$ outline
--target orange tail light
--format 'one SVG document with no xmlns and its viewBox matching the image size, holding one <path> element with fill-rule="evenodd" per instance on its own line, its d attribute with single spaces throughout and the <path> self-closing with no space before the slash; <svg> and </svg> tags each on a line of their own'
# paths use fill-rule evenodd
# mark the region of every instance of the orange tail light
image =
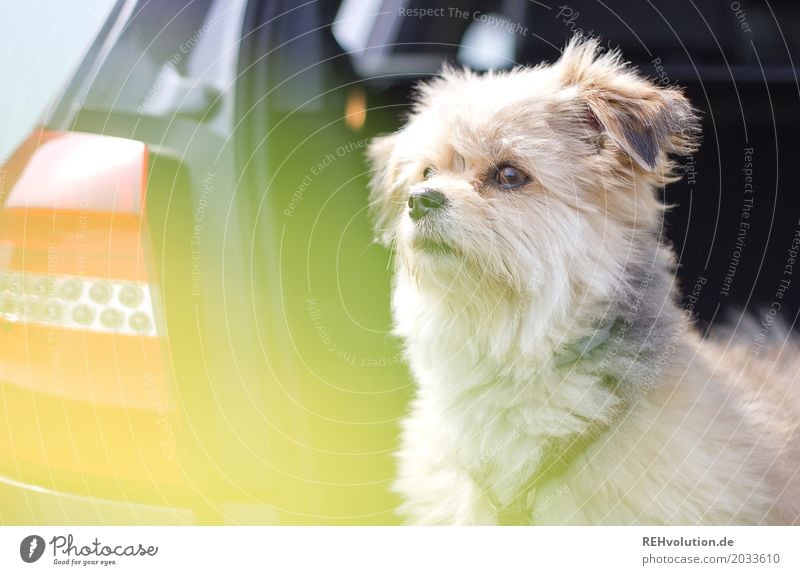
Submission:
<svg viewBox="0 0 800 575">
<path fill-rule="evenodd" d="M 177 483 L 179 479 L 174 425 L 155 302 L 154 279 L 147 270 L 151 261 L 145 216 L 147 149 L 143 143 L 119 138 L 80 133 L 37 131 L 27 140 L 5 166 L 5 179 L 0 195 L 0 396 L 8 423 L 0 427 L 0 473 L 36 483 L 50 483 L 56 472 L 84 489 L 94 477 L 115 477 L 122 482 Z"/>
</svg>

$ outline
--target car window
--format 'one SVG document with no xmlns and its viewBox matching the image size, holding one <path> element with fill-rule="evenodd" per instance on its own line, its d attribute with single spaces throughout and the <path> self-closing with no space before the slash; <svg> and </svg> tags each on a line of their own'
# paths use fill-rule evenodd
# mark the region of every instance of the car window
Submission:
<svg viewBox="0 0 800 575">
<path fill-rule="evenodd" d="M 117 43 L 103 63 L 81 107 L 152 116 L 181 115 L 212 122 L 229 113 L 223 101 L 218 96 L 230 86 L 235 77 L 236 59 L 245 0 L 198 0 L 182 5 L 164 0 L 139 2 Z"/>
</svg>

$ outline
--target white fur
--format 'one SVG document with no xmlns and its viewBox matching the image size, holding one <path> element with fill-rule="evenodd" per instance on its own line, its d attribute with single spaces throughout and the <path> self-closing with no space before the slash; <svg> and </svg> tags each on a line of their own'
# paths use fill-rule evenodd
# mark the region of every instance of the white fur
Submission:
<svg viewBox="0 0 800 575">
<path fill-rule="evenodd" d="M 671 251 L 657 240 L 662 210 L 654 191 L 671 179 L 669 155 L 693 150 L 695 115 L 678 91 L 658 88 L 634 74 L 613 54 L 598 55 L 597 44 L 575 41 L 555 65 L 486 76 L 453 72 L 422 88 L 413 114 L 402 131 L 375 141 L 369 151 L 375 170 L 373 193 L 380 237 L 398 253 L 392 304 L 396 333 L 403 338 L 418 390 L 403 428 L 396 489 L 405 499 L 400 511 L 414 524 L 494 524 L 497 519 L 486 490 L 502 501 L 511 500 L 539 470 L 547 442 L 602 429 L 561 474 L 536 486 L 532 521 L 543 524 L 750 524 L 799 522 L 798 451 L 787 443 L 798 437 L 797 423 L 775 399 L 780 392 L 762 395 L 740 383 L 742 370 L 732 371 L 723 354 L 700 340 L 673 298 Z M 559 365 L 560 354 L 626 305 L 635 318 L 651 318 L 660 343 L 644 355 L 637 353 L 638 341 L 627 340 L 618 358 L 604 345 L 604 361 L 621 365 L 623 354 L 634 368 L 630 388 L 622 394 L 603 383 L 608 370 L 595 359 Z M 435 219 L 413 222 L 404 207 L 409 192 L 433 186 L 448 196 L 447 209 Z M 486 169 L 509 160 L 532 176 L 529 187 L 499 192 L 486 182 Z M 656 157 L 619 126 L 628 122 L 659 146 Z M 790 394 L 793 378 L 784 376 L 776 388 Z M 420 240 L 440 242 L 447 250 L 421 248 Z M 420 176 L 427 165 L 437 169 L 427 181 Z M 640 289 L 641 269 L 654 270 Z"/>
</svg>

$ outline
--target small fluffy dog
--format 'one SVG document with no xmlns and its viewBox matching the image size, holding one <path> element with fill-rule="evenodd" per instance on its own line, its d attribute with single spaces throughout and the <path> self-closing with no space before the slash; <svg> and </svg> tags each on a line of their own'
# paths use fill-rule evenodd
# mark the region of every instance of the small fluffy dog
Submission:
<svg viewBox="0 0 800 575">
<path fill-rule="evenodd" d="M 746 346 L 702 340 L 676 300 L 673 253 L 660 236 L 664 206 L 656 194 L 674 178 L 671 157 L 695 150 L 699 129 L 698 116 L 679 90 L 659 87 L 640 76 L 614 53 L 602 53 L 596 41 L 575 39 L 555 64 L 482 75 L 450 70 L 420 87 L 408 122 L 399 132 L 373 140 L 368 153 L 373 171 L 371 199 L 380 238 L 397 253 L 392 312 L 419 390 L 404 424 L 396 489 L 405 499 L 401 510 L 413 524 L 784 524 L 800 522 L 800 386 L 792 384 L 800 364 L 787 361 L 788 351 L 775 346 L 756 354 Z"/>
</svg>

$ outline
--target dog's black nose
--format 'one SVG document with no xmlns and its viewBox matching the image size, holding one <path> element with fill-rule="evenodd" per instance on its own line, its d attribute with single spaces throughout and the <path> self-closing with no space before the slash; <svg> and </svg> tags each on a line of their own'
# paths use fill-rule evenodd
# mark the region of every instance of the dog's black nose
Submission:
<svg viewBox="0 0 800 575">
<path fill-rule="evenodd" d="M 409 212 L 410 217 L 414 220 L 420 220 L 430 212 L 434 211 L 444 206 L 447 202 L 445 195 L 437 190 L 427 188 L 411 193 L 408 200 Z"/>
</svg>

